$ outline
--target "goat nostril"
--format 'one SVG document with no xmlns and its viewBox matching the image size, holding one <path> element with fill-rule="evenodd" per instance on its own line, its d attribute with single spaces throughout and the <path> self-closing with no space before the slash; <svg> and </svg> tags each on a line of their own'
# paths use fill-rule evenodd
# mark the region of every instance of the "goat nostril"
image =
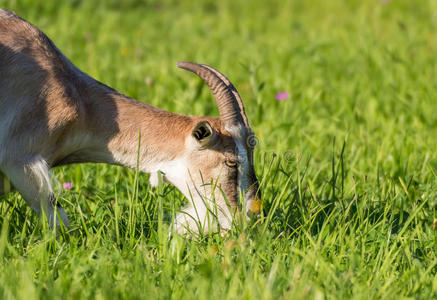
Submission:
<svg viewBox="0 0 437 300">
<path fill-rule="evenodd" d="M 254 199 L 256 200 L 251 200 L 247 202 L 246 207 L 247 215 L 250 217 L 261 214 L 260 213 L 262 208 L 262 203 L 260 199 Z"/>
</svg>

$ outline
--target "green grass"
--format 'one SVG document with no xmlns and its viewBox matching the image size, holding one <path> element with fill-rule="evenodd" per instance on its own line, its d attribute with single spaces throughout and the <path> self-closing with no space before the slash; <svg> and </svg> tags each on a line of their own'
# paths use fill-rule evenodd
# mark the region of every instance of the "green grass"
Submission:
<svg viewBox="0 0 437 300">
<path fill-rule="evenodd" d="M 288 1 L 175 1 L 98 1 L 66 1 L 0 0 L 1 6 L 14 11 L 43 30 L 79 68 L 101 81 L 132 97 L 174 112 L 196 115 L 216 115 L 217 111 L 209 91 L 197 78 L 174 67 L 178 60 L 187 60 L 210 64 L 227 74 L 241 93 L 251 125 L 260 139 L 256 153 L 256 170 L 263 187 L 264 213 L 259 225 L 243 224 L 233 229 L 228 236 L 210 235 L 191 240 L 178 236 L 167 238 L 172 215 L 185 201 L 180 193 L 168 184 L 153 190 L 148 186 L 148 175 L 136 175 L 135 171 L 104 165 L 78 165 L 54 169 L 58 182 L 74 182 L 74 190 L 58 190 L 60 199 L 72 222 L 72 233 L 54 235 L 16 193 L 0 199 L 0 298 L 87 299 L 91 298 L 182 299 L 320 299 L 429 298 L 437 296 L 437 273 L 436 232 L 433 228 L 437 202 L 437 2 L 433 0 L 351 1 L 334 0 Z M 282 102 L 275 101 L 275 92 L 288 91 L 290 98 Z"/>
</svg>

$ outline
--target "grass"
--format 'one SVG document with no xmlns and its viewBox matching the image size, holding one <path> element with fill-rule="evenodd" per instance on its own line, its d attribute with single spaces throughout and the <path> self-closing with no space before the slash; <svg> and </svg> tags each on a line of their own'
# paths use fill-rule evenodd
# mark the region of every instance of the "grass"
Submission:
<svg viewBox="0 0 437 300">
<path fill-rule="evenodd" d="M 195 77 L 174 67 L 178 60 L 188 60 L 209 64 L 226 73 L 240 90 L 250 122 L 259 139 L 256 155 L 256 170 L 263 187 L 264 213 L 258 226 L 247 224 L 236 226 L 228 236 L 210 235 L 191 240 L 180 236 L 167 237 L 172 215 L 185 201 L 179 192 L 167 184 L 153 190 L 148 184 L 148 177 L 131 170 L 105 165 L 78 165 L 54 169 L 58 182 L 74 182 L 74 189 L 67 192 L 58 187 L 59 197 L 71 220 L 73 233 L 54 235 L 16 193 L 0 199 L 0 299 L 60 298 L 73 299 L 105 298 L 142 299 L 347 299 L 404 298 L 429 299 L 437 295 L 436 217 L 437 191 L 437 115 L 435 111 L 437 91 L 437 4 L 434 0 L 350 1 L 200 1 L 195 4 L 188 1 L 68 1 L 0 0 L 1 6 L 14 11 L 43 30 L 77 66 L 99 80 L 132 97 L 174 112 L 196 115 L 216 115 L 216 108 L 207 88 Z M 289 92 L 289 98 L 281 102 L 275 100 L 275 93 Z"/>
</svg>

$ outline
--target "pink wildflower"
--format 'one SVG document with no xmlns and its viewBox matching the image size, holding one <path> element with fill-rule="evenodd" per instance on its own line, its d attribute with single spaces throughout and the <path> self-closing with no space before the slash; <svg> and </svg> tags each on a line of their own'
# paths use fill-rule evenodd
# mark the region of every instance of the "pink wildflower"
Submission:
<svg viewBox="0 0 437 300">
<path fill-rule="evenodd" d="M 278 101 L 283 101 L 287 99 L 288 99 L 289 95 L 287 92 L 280 92 L 275 95 L 275 99 Z"/>
<path fill-rule="evenodd" d="M 64 190 L 71 190 L 73 187 L 73 183 L 71 182 L 65 182 L 64 184 L 63 182 L 63 186 L 62 184 Z"/>
</svg>

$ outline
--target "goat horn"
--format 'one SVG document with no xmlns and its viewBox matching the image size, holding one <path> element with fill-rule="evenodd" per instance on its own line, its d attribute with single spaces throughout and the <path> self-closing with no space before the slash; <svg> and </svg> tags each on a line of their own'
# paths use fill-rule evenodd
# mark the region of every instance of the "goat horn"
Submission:
<svg viewBox="0 0 437 300">
<path fill-rule="evenodd" d="M 231 82 L 221 73 L 212 67 L 202 64 L 198 64 L 190 62 L 178 62 L 176 66 L 192 72 L 199 76 L 208 86 L 212 92 L 219 110 L 220 118 L 225 128 L 228 128 L 236 125 L 243 124 L 248 129 L 250 128 L 248 122 L 245 112 L 242 100 L 238 92 Z"/>
</svg>

